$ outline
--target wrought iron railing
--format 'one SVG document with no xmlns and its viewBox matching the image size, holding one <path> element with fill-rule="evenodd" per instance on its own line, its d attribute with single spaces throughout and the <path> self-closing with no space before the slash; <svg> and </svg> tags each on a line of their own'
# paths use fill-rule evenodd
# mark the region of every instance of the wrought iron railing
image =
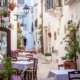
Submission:
<svg viewBox="0 0 80 80">
<path fill-rule="evenodd" d="M 8 5 L 8 0 L 0 0 L 0 7 L 4 7 Z"/>
</svg>

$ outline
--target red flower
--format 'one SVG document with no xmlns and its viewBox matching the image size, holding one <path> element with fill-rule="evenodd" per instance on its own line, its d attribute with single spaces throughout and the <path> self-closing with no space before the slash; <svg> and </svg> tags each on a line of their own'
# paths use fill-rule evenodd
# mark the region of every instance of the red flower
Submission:
<svg viewBox="0 0 80 80">
<path fill-rule="evenodd" d="M 7 15 L 8 15 L 9 18 L 10 16 L 10 12 L 9 10 Z"/>
<path fill-rule="evenodd" d="M 24 26 L 23 22 L 20 26 Z"/>
</svg>

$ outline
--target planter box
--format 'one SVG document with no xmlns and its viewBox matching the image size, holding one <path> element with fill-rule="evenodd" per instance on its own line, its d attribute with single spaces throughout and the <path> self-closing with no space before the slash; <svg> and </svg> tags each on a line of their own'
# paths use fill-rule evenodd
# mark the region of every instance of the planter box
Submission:
<svg viewBox="0 0 80 80">
<path fill-rule="evenodd" d="M 66 65 L 70 65 L 71 69 L 77 69 L 76 62 L 75 61 L 71 62 L 69 61 L 65 61 L 64 64 Z M 67 69 L 67 67 L 63 67 L 66 69 Z"/>
<path fill-rule="evenodd" d="M 45 58 L 47 61 L 51 61 L 52 59 L 52 57 L 50 56 L 45 56 Z"/>
<path fill-rule="evenodd" d="M 4 22 L 9 22 L 9 17 L 4 17 Z"/>
</svg>

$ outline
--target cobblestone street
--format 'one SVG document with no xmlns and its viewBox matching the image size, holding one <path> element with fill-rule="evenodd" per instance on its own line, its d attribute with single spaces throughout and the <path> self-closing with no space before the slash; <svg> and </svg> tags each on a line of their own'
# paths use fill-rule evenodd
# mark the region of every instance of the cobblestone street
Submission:
<svg viewBox="0 0 80 80">
<path fill-rule="evenodd" d="M 56 70 L 57 68 L 57 64 L 51 61 L 46 61 L 44 56 L 40 53 L 38 53 L 38 62 L 39 60 L 38 65 L 38 74 L 37 72 L 38 76 L 38 80 L 53 80 L 53 77 L 48 79 L 47 78 L 49 70 Z"/>
</svg>

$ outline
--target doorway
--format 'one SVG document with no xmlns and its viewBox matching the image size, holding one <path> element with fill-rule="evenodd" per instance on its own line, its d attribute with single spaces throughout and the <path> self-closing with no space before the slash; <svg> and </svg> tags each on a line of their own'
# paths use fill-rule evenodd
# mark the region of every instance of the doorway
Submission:
<svg viewBox="0 0 80 80">
<path fill-rule="evenodd" d="M 2 54 L 4 56 L 11 56 L 11 32 L 8 28 L 2 27 L 0 27 L 0 54 Z"/>
</svg>

